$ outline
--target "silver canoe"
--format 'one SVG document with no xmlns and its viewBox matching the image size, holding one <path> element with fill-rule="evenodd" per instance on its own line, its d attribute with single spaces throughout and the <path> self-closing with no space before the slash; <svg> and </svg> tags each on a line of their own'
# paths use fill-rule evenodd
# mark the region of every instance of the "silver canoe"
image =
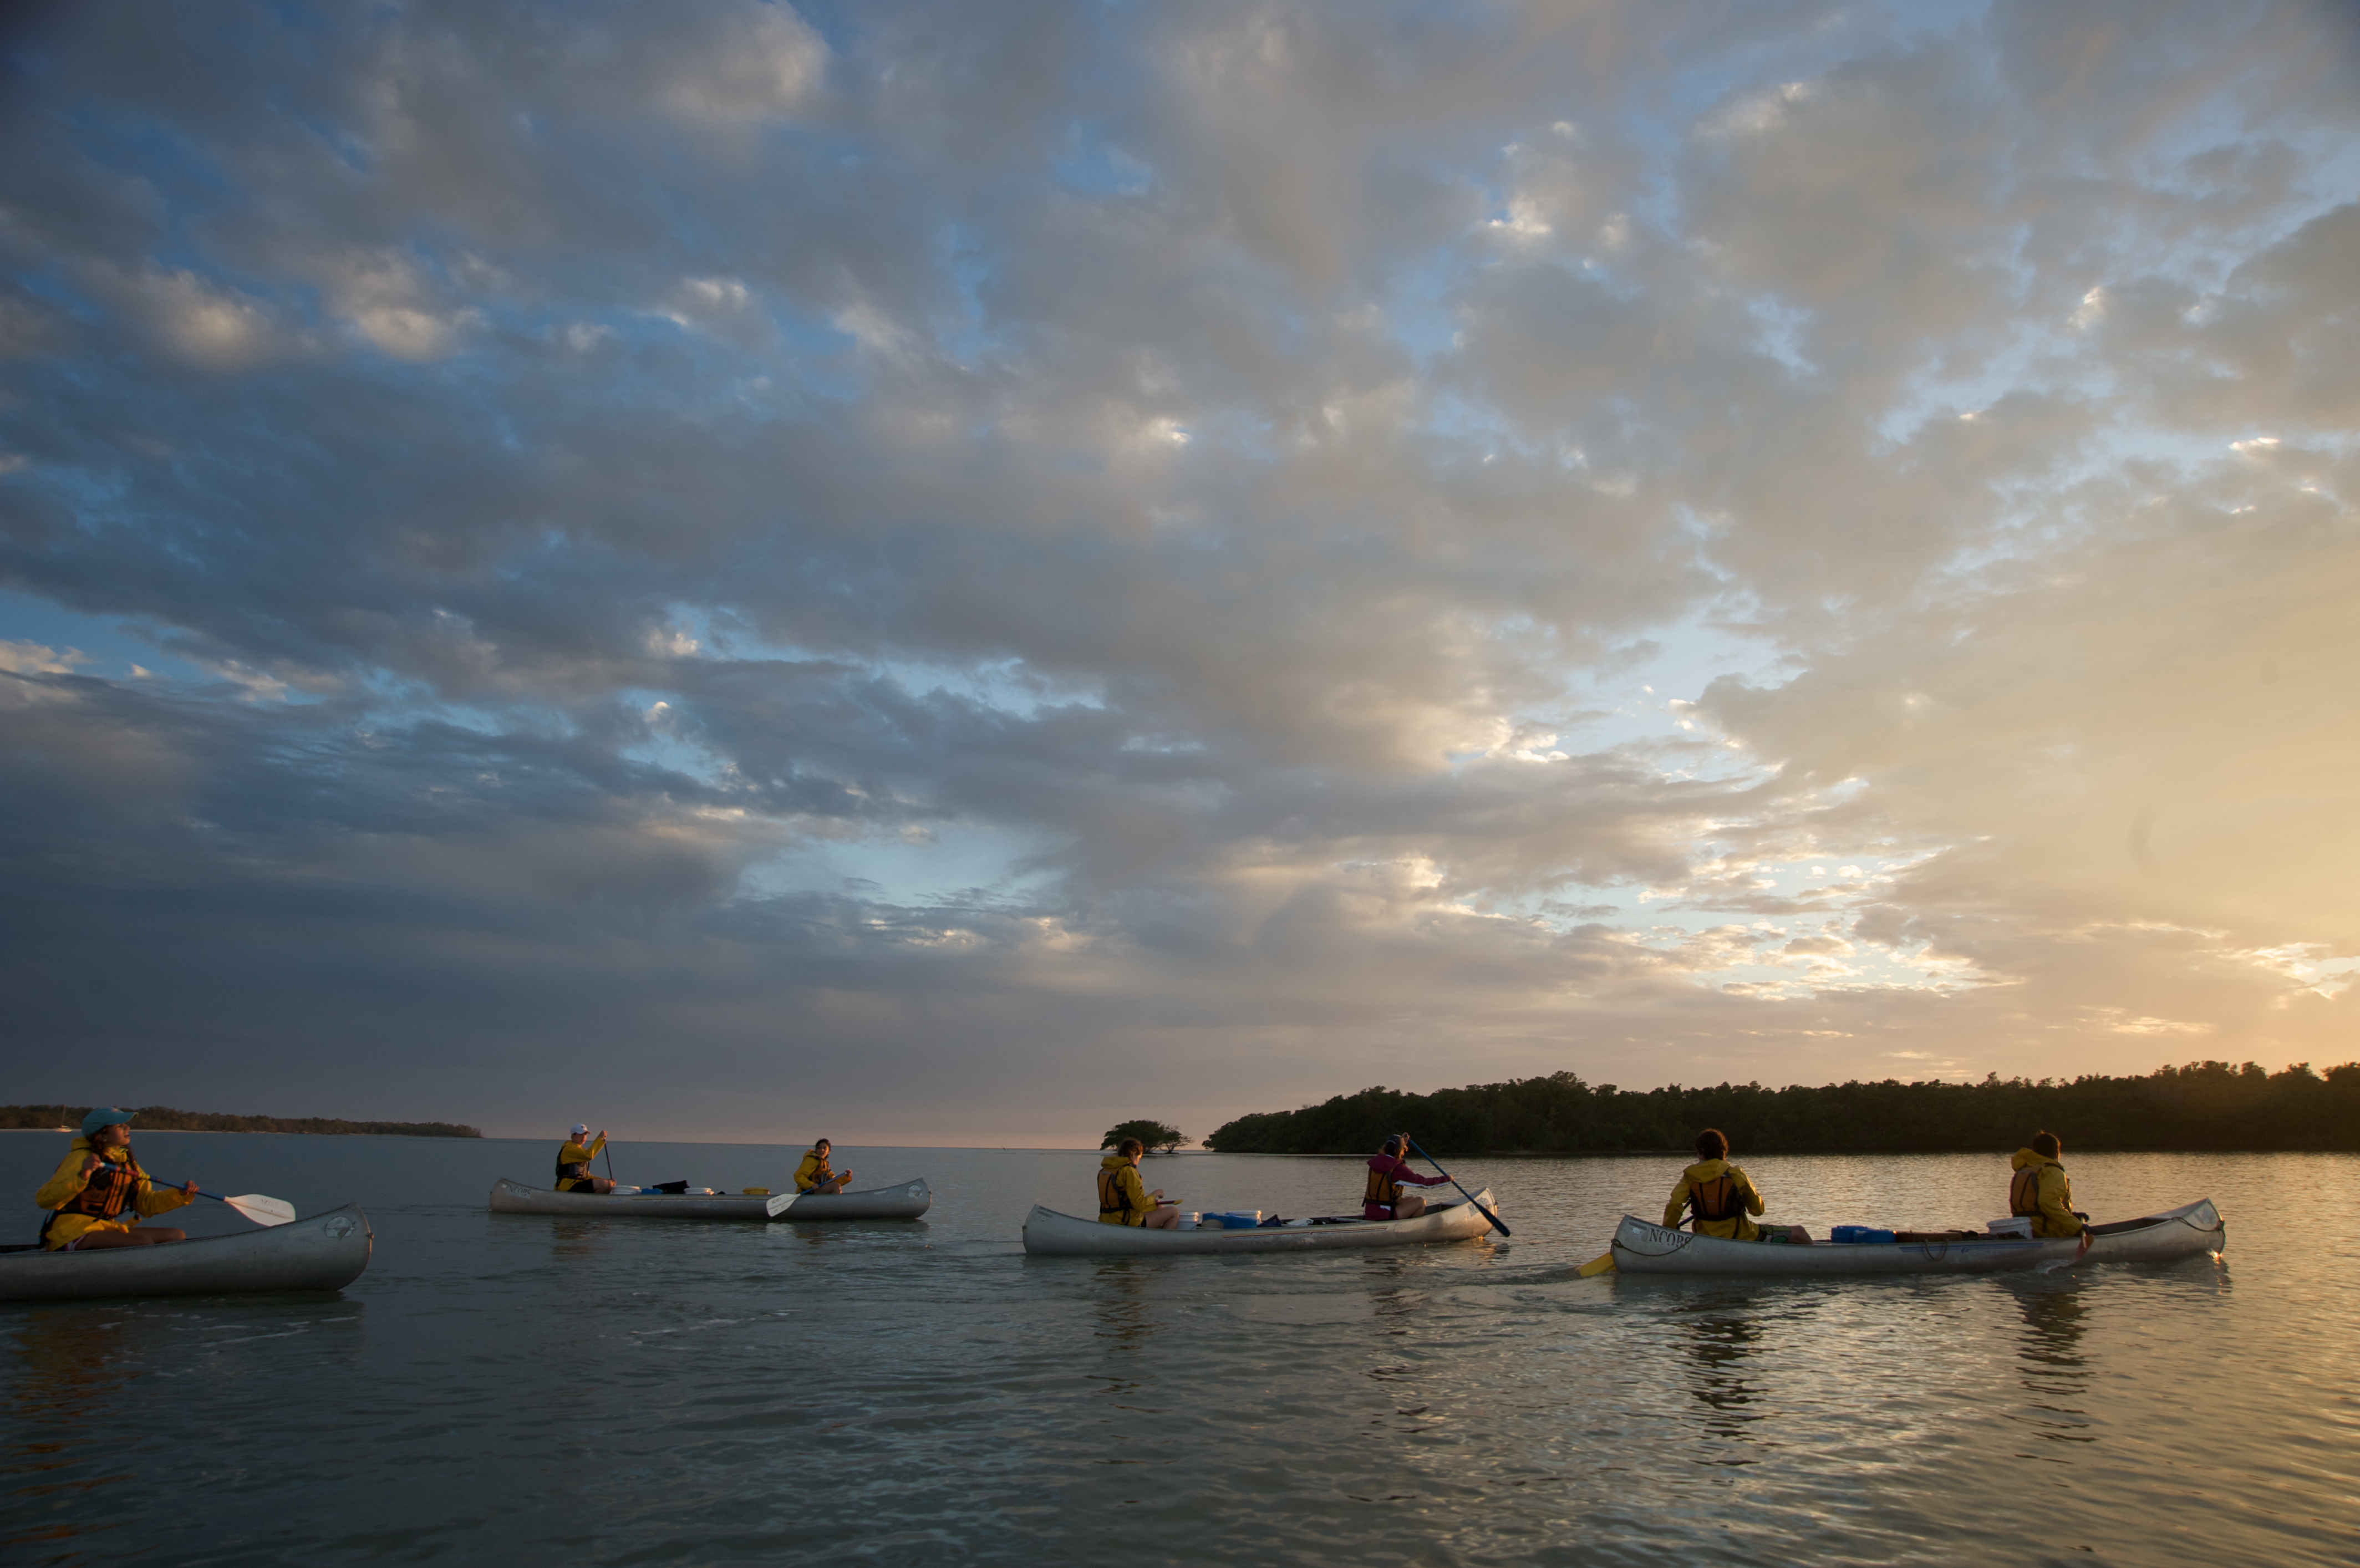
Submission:
<svg viewBox="0 0 2360 1568">
<path fill-rule="evenodd" d="M 775 1216 L 770 1213 L 770 1197 L 740 1195 L 713 1196 L 660 1193 L 606 1195 L 541 1189 L 501 1178 L 490 1192 L 489 1208 L 497 1213 L 573 1216 L 649 1217 L 765 1222 L 771 1219 L 796 1222 L 917 1218 L 931 1206 L 931 1189 L 923 1178 L 889 1187 L 835 1194 L 808 1193 L 792 1198 Z"/>
<path fill-rule="evenodd" d="M 0 1254 L 0 1301 L 19 1301 L 170 1296 L 340 1290 L 362 1274 L 370 1258 L 374 1236 L 360 1207 L 350 1205 L 260 1231 L 148 1247 L 82 1252 L 32 1250 Z"/>
<path fill-rule="evenodd" d="M 1687 1233 L 1625 1215 L 1614 1235 L 1611 1249 L 1617 1272 L 1636 1274 L 1796 1276 L 1836 1276 L 2017 1271 L 2058 1264 L 2170 1261 L 2222 1251 L 2226 1229 L 2209 1198 L 2156 1215 L 2093 1226 L 2086 1253 L 2079 1238 L 2037 1239 L 2008 1236 L 1945 1241 L 1794 1244 L 1751 1242 Z"/>
<path fill-rule="evenodd" d="M 1233 1230 L 1204 1228 L 1185 1231 L 1115 1225 L 1034 1206 L 1022 1227 L 1023 1247 L 1028 1254 L 1053 1256 L 1151 1256 L 1205 1253 L 1256 1253 L 1412 1246 L 1466 1241 L 1488 1233 L 1491 1225 L 1474 1206 L 1461 1203 L 1437 1206 L 1414 1218 L 1393 1221 L 1348 1221 L 1333 1225 L 1281 1226 Z M 1477 1203 L 1498 1213 L 1488 1188 L 1477 1196 Z"/>
</svg>

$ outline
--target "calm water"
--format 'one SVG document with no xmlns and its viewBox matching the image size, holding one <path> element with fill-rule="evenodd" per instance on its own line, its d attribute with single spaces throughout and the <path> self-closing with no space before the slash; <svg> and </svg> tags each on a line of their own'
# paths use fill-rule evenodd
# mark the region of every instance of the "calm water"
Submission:
<svg viewBox="0 0 2360 1568">
<path fill-rule="evenodd" d="M 1711 1284 L 1574 1278 L 1624 1210 L 1657 1214 L 1677 1160 L 1467 1160 L 1459 1174 L 1497 1189 L 1513 1241 L 1385 1255 L 1147 1261 L 1024 1258 L 1017 1232 L 1032 1201 L 1086 1210 L 1096 1156 L 1034 1152 L 842 1149 L 862 1185 L 927 1175 L 937 1204 L 921 1224 L 790 1227 L 491 1216 L 483 1203 L 494 1177 L 543 1178 L 555 1144 L 147 1133 L 137 1147 L 158 1174 L 288 1197 L 307 1212 L 357 1199 L 377 1233 L 372 1269 L 340 1298 L 0 1307 L 1 1558 L 12 1563 L 984 1562 L 2348 1563 L 2360 1560 L 2360 1415 L 2353 1301 L 2360 1161 L 2342 1157 L 2072 1157 L 2077 1199 L 2103 1218 L 2213 1196 L 2230 1225 L 2225 1260 L 2012 1279 Z M 2005 1211 L 2005 1159 L 1747 1159 L 1780 1220 L 1970 1223 Z M 1192 1206 L 1340 1212 L 1358 1199 L 1359 1172 L 1342 1161 L 1194 1155 L 1149 1161 L 1148 1176 Z M 784 1187 L 795 1150 L 619 1145 L 623 1178 Z M 0 1190 L 21 1192 L 21 1240 L 63 1138 L 0 1133 Z M 210 1203 L 191 1230 L 243 1225 Z"/>
</svg>

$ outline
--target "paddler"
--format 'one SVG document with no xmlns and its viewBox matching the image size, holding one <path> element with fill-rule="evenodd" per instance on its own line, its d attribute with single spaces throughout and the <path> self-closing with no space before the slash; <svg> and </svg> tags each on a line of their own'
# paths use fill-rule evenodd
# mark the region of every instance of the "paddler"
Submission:
<svg viewBox="0 0 2360 1568">
<path fill-rule="evenodd" d="M 2038 1237 L 2072 1237 L 2083 1234 L 2088 1215 L 2073 1211 L 2070 1178 L 2060 1161 L 2061 1143 L 2053 1134 L 2041 1130 L 2013 1157 L 2010 1198 L 2012 1214 L 2030 1218 L 2032 1234 Z"/>
<path fill-rule="evenodd" d="M 1137 1138 L 1127 1138 L 1120 1143 L 1115 1153 L 1104 1156 L 1097 1179 L 1100 1223 L 1151 1228 L 1175 1228 L 1179 1221 L 1178 1206 L 1164 1203 L 1163 1190 L 1146 1191 L 1137 1167 L 1144 1152 L 1144 1144 Z"/>
<path fill-rule="evenodd" d="M 1364 1192 L 1363 1218 L 1374 1221 L 1413 1218 L 1423 1213 L 1426 1203 L 1421 1194 L 1403 1192 L 1403 1182 L 1429 1187 L 1448 1184 L 1448 1178 L 1438 1175 L 1430 1178 L 1416 1172 L 1407 1161 L 1408 1135 L 1404 1133 L 1386 1138 L 1377 1155 L 1367 1160 L 1369 1173 Z"/>
<path fill-rule="evenodd" d="M 157 1188 L 134 1158 L 130 1146 L 131 1112 L 101 1106 L 84 1116 L 80 1133 L 51 1179 L 37 1192 L 36 1204 L 52 1212 L 40 1233 L 46 1249 L 81 1251 L 173 1243 L 187 1239 L 180 1228 L 136 1225 L 123 1216 L 126 1211 L 146 1218 L 191 1203 L 198 1189 L 192 1181 L 184 1188 Z"/>
<path fill-rule="evenodd" d="M 592 1140 L 586 1124 L 576 1124 L 555 1159 L 556 1191 L 607 1195 L 615 1191 L 614 1181 L 591 1174 L 591 1163 L 607 1142 L 607 1132 L 602 1128 Z"/>
<path fill-rule="evenodd" d="M 1811 1238 L 1803 1225 L 1758 1227 L 1750 1216 L 1762 1214 L 1765 1202 L 1745 1171 L 1728 1160 L 1729 1144 L 1724 1133 L 1708 1127 L 1694 1139 L 1699 1161 L 1686 1168 L 1665 1209 L 1662 1224 L 1668 1228 L 1680 1228 L 1685 1212 L 1692 1211 L 1694 1234 L 1741 1240 L 1808 1244 Z"/>
<path fill-rule="evenodd" d="M 841 1172 L 832 1171 L 830 1161 L 832 1146 L 829 1139 L 822 1138 L 807 1150 L 794 1175 L 797 1193 L 837 1194 L 853 1174 L 848 1169 Z"/>
</svg>

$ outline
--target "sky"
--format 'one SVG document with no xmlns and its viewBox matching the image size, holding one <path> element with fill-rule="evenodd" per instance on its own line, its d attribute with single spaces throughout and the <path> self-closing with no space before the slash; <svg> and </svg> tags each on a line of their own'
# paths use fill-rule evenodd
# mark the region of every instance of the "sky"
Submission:
<svg viewBox="0 0 2360 1568">
<path fill-rule="evenodd" d="M 1566 1071 L 1620 1086 L 2134 1073 L 2202 1058 L 2325 1066 L 2360 1054 L 2360 10 L 2313 3 L 955 4 L 245 3 L 12 7 L 0 80 L 0 1099 L 467 1121 L 497 1133 L 943 1145 L 1090 1145 L 1115 1120 L 1154 1116 L 1187 1132 L 1379 1084 L 1415 1091 Z"/>
</svg>

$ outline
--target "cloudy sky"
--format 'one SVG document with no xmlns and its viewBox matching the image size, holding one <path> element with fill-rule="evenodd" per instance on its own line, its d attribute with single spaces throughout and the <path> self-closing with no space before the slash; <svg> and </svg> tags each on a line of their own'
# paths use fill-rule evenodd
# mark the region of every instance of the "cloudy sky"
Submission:
<svg viewBox="0 0 2360 1568">
<path fill-rule="evenodd" d="M 985 1144 L 1087 1142 L 1119 1116 L 1212 1124 L 1376 1083 L 1419 1089 L 1568 1069 L 1620 1084 L 2138 1071 L 2202 1057 L 2325 1064 L 2360 1055 L 2360 14 L 2339 3 L 839 5 L 236 4 L 16 9 L 0 90 L 0 759 L 7 1098 L 470 1120 L 498 1131 Z"/>
</svg>

